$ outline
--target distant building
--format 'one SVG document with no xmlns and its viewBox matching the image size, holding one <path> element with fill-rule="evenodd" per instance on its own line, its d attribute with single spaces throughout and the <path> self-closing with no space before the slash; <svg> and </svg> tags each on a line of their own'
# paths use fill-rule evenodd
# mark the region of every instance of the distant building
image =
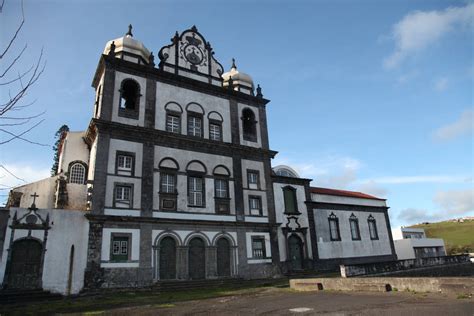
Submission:
<svg viewBox="0 0 474 316">
<path fill-rule="evenodd" d="M 399 260 L 442 256 L 446 255 L 444 240 L 437 238 L 426 238 L 424 229 L 420 228 L 398 228 L 393 230 L 392 229 L 392 234 L 394 242 L 396 253 Z"/>
<path fill-rule="evenodd" d="M 9 214 L 0 266 L 0 278 L 5 288 L 42 288 L 67 294 L 94 288 L 147 286 L 163 280 L 184 280 L 230 278 L 268 278 L 301 271 L 317 271 L 336 268 L 341 263 L 359 263 L 396 260 L 385 200 L 357 192 L 310 187 L 311 179 L 300 178 L 296 171 L 287 166 L 270 166 L 277 152 L 270 149 L 266 113 L 269 100 L 264 98 L 260 86 L 255 87 L 251 77 L 238 70 L 234 62 L 227 73 L 215 58 L 213 48 L 193 26 L 173 37 L 171 43 L 159 50 L 159 64 L 155 65 L 154 57 L 144 45 L 133 37 L 131 30 L 124 36 L 107 42 L 91 84 L 97 93 L 93 103 L 92 118 L 86 131 L 63 133 L 60 144 L 58 175 L 13 189 L 8 202 Z"/>
</svg>

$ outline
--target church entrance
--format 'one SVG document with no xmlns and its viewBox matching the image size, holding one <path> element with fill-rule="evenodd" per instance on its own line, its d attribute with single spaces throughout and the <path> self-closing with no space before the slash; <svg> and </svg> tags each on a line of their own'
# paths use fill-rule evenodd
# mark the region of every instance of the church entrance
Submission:
<svg viewBox="0 0 474 316">
<path fill-rule="evenodd" d="M 160 243 L 159 263 L 160 273 L 160 280 L 171 279 L 176 279 L 176 244 L 175 240 L 171 237 L 164 237 Z"/>
<path fill-rule="evenodd" d="M 24 240 L 19 240 L 13 243 L 10 265 L 10 272 L 8 280 L 8 287 L 16 289 L 33 289 L 40 288 L 41 280 L 41 273 L 42 243 L 33 239 L 22 239 Z"/>
<path fill-rule="evenodd" d="M 288 240 L 289 248 L 289 257 L 291 264 L 292 271 L 293 270 L 302 270 L 303 268 L 303 246 L 301 240 L 298 236 L 294 235 L 291 235 Z"/>
<path fill-rule="evenodd" d="M 205 245 L 202 239 L 196 237 L 191 240 L 189 244 L 189 256 L 188 260 L 189 274 L 189 278 L 193 280 L 198 279 L 205 279 Z"/>
<path fill-rule="evenodd" d="M 219 277 L 226 277 L 230 276 L 230 246 L 229 241 L 225 238 L 220 238 L 217 242 L 217 273 Z"/>
</svg>

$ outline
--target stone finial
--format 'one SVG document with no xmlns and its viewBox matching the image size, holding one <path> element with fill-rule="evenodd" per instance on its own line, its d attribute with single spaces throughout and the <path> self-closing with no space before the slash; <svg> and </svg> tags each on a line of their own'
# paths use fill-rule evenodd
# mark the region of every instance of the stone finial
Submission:
<svg viewBox="0 0 474 316">
<path fill-rule="evenodd" d="M 36 192 L 33 194 L 29 196 L 33 197 L 33 201 L 30 207 L 30 209 L 36 209 L 36 203 L 35 205 L 36 197 L 38 197 L 40 196 L 36 194 Z"/>
<path fill-rule="evenodd" d="M 261 98 L 263 97 L 262 90 L 259 84 L 258 83 L 256 90 L 256 94 L 257 92 L 256 96 L 260 98 Z"/>
<path fill-rule="evenodd" d="M 132 30 L 132 26 L 133 25 L 129 24 L 128 28 L 128 32 L 124 35 L 128 36 L 133 37 Z"/>
<path fill-rule="evenodd" d="M 154 67 L 155 65 L 153 52 L 151 52 L 149 56 L 149 66 Z"/>
<path fill-rule="evenodd" d="M 110 56 L 114 56 L 115 52 L 115 48 L 116 48 L 114 41 L 112 41 L 108 54 Z"/>
<path fill-rule="evenodd" d="M 196 32 L 198 32 L 198 30 L 196 26 L 194 24 L 191 29 L 191 31 Z"/>
<path fill-rule="evenodd" d="M 235 61 L 235 58 L 232 58 L 232 61 L 231 70 L 232 68 L 237 69 Z"/>
<path fill-rule="evenodd" d="M 233 90 L 233 80 L 231 76 L 229 76 L 228 83 L 228 88 L 229 90 Z"/>
</svg>

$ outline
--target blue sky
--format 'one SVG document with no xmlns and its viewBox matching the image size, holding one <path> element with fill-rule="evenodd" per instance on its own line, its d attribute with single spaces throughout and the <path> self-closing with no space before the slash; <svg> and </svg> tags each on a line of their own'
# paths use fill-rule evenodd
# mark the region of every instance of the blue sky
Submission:
<svg viewBox="0 0 474 316">
<path fill-rule="evenodd" d="M 287 164 L 298 170 L 302 176 L 314 179 L 311 185 L 363 191 L 388 199 L 393 226 L 470 215 L 474 215 L 473 164 L 473 90 L 474 70 L 473 55 L 474 3 L 465 1 L 249 1 L 226 4 L 216 1 L 38 1 L 24 0 L 26 22 L 13 48 L 17 53 L 26 42 L 28 47 L 16 72 L 27 69 L 36 60 L 42 47 L 47 65 L 45 71 L 28 96 L 28 100 L 38 99 L 35 104 L 24 110 L 25 114 L 45 112 L 40 126 L 26 135 L 30 140 L 52 145 L 55 131 L 64 123 L 74 130 L 85 130 L 92 114 L 94 96 L 91 81 L 105 43 L 124 34 L 129 23 L 133 24 L 133 35 L 155 53 L 168 42 L 176 30 L 181 32 L 195 24 L 214 48 L 216 57 L 228 70 L 232 56 L 236 58 L 239 70 L 249 74 L 262 86 L 264 96 L 271 100 L 267 109 L 271 148 L 279 152 L 273 164 Z M 0 163 L 20 178 L 29 182 L 49 175 L 53 154 L 51 147 L 33 145 L 17 140 L 0 146 Z M 7 0 L 0 21 L 1 48 L 21 21 L 20 1 Z M 0 168 L 0 199 L 4 198 L 8 187 L 24 183 Z M 8 97 L 7 89 L 1 88 L 1 103 Z M 1 140 L 8 137 L 0 132 Z"/>
</svg>

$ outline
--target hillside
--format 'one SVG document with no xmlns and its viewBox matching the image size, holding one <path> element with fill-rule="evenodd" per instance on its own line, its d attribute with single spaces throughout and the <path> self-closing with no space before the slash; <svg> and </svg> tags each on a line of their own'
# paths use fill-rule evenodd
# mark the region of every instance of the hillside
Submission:
<svg viewBox="0 0 474 316">
<path fill-rule="evenodd" d="M 452 254 L 464 252 L 474 252 L 474 220 L 466 220 L 463 222 L 455 222 L 447 221 L 435 223 L 423 224 L 418 224 L 410 227 L 424 228 L 428 238 L 442 238 L 445 242 L 447 253 Z"/>
</svg>

